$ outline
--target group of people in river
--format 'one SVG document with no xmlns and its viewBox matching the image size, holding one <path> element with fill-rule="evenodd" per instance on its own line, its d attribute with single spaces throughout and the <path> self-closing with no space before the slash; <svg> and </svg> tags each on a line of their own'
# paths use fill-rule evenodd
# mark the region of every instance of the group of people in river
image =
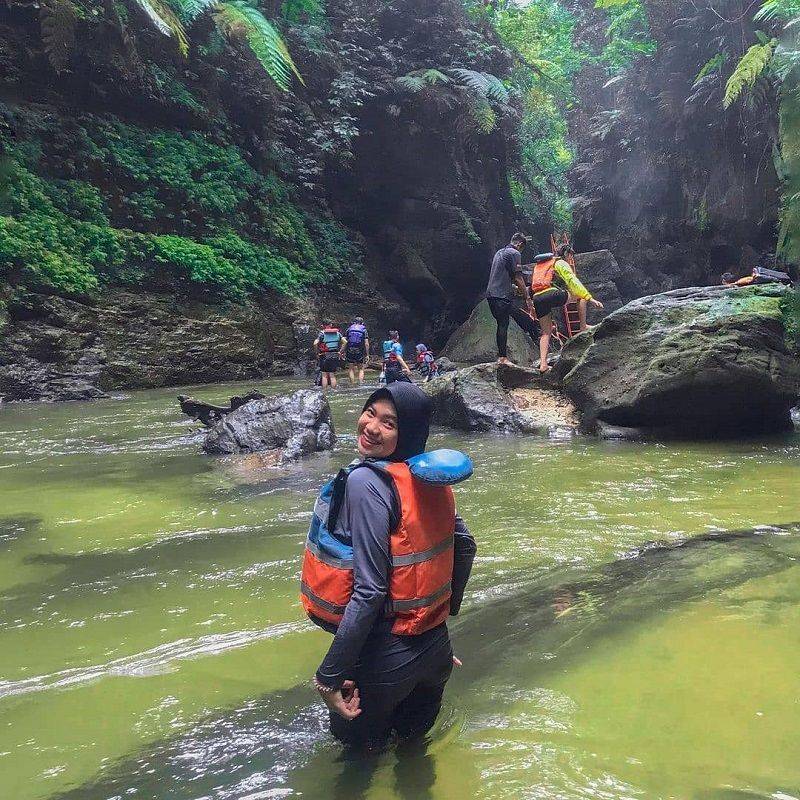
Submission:
<svg viewBox="0 0 800 800">
<path fill-rule="evenodd" d="M 318 334 L 312 345 L 317 356 L 318 382 L 323 390 L 337 387 L 336 372 L 343 363 L 347 365 L 351 385 L 363 385 L 365 368 L 369 361 L 370 353 L 370 342 L 368 332 L 362 317 L 356 316 L 344 333 L 333 323 L 326 325 Z M 379 383 L 388 385 L 395 382 L 411 382 L 412 371 L 416 370 L 426 382 L 437 375 L 436 360 L 431 350 L 422 342 L 415 346 L 415 358 L 411 366 L 405 361 L 399 331 L 390 330 L 388 339 L 382 343 L 382 364 Z"/>
<path fill-rule="evenodd" d="M 425 452 L 432 411 L 431 399 L 411 381 L 398 330 L 392 330 L 382 347 L 382 378 L 385 383 L 366 399 L 356 426 L 358 459 L 339 471 L 319 492 L 305 546 L 301 579 L 301 603 L 312 621 L 335 637 L 312 680 L 329 711 L 331 732 L 344 743 L 359 749 L 379 749 L 392 737 L 420 737 L 432 728 L 441 707 L 444 688 L 454 666 L 460 664 L 451 647 L 446 620 L 459 612 L 477 547 L 457 509 L 451 485 L 469 477 L 473 468 L 469 457 L 452 449 Z M 507 363 L 507 331 L 510 318 L 540 344 L 541 370 L 546 370 L 553 311 L 575 298 L 579 304 L 581 329 L 586 329 L 586 303 L 602 307 L 580 282 L 567 260 L 569 247 L 536 259 L 527 285 L 520 256 L 528 240 L 519 233 L 493 256 L 486 296 L 497 325 L 498 362 Z M 335 373 L 342 362 L 349 365 L 351 383 L 361 383 L 370 352 L 369 336 L 362 318 L 356 317 L 344 333 L 334 325 L 325 326 L 314 341 L 323 387 L 336 387 Z M 433 354 L 423 345 L 418 345 L 416 362 L 430 378 L 436 366 Z M 524 298 L 525 310 L 514 304 L 514 286 Z"/>
</svg>

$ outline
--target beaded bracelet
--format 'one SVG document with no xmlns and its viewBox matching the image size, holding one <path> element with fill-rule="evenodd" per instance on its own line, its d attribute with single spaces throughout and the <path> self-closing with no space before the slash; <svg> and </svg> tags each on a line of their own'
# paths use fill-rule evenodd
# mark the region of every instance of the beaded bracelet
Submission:
<svg viewBox="0 0 800 800">
<path fill-rule="evenodd" d="M 335 691 L 334 687 L 325 686 L 324 684 L 320 683 L 318 679 L 315 674 L 312 680 L 312 684 L 320 693 L 327 694 Z"/>
</svg>

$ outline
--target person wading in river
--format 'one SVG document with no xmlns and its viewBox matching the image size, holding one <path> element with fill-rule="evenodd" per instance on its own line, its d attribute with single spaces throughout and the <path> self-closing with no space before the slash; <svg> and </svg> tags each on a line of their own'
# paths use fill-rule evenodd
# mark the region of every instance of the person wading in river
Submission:
<svg viewBox="0 0 800 800">
<path fill-rule="evenodd" d="M 521 233 L 516 233 L 512 236 L 510 244 L 496 252 L 493 259 L 486 291 L 486 297 L 491 312 L 497 323 L 496 339 L 498 354 L 498 363 L 512 365 L 507 356 L 507 339 L 509 319 L 513 318 L 517 325 L 536 342 L 540 334 L 539 324 L 531 316 L 532 307 L 529 293 L 523 278 L 521 262 L 521 253 L 526 244 L 526 237 Z M 524 298 L 528 313 L 517 307 L 514 301 L 514 285 Z"/>
<path fill-rule="evenodd" d="M 441 707 L 444 688 L 455 662 L 446 625 L 447 616 L 458 613 L 476 550 L 474 539 L 456 512 L 450 484 L 470 476 L 472 468 L 467 456 L 452 450 L 425 452 L 432 406 L 425 393 L 412 384 L 396 382 L 371 394 L 357 423 L 357 447 L 362 459 L 342 470 L 322 490 L 316 504 L 304 555 L 300 600 L 313 623 L 336 635 L 313 680 L 329 710 L 332 734 L 349 746 L 373 748 L 383 745 L 393 731 L 403 738 L 420 736 L 431 728 Z"/>
</svg>

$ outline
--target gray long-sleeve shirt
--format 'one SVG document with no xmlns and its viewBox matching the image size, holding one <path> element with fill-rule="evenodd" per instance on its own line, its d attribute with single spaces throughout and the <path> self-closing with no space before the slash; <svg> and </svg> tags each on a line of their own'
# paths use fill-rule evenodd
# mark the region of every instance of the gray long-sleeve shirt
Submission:
<svg viewBox="0 0 800 800">
<path fill-rule="evenodd" d="M 320 621 L 322 626 L 336 635 L 317 673 L 317 679 L 324 685 L 339 688 L 344 680 L 351 676 L 365 654 L 365 643 L 372 637 L 380 637 L 381 648 L 369 648 L 369 656 L 380 655 L 383 659 L 380 670 L 390 681 L 392 673 L 407 674 L 429 649 L 448 637 L 445 623 L 416 636 L 398 636 L 391 633 L 392 621 L 383 615 L 388 591 L 390 563 L 390 532 L 399 522 L 398 502 L 392 486 L 372 469 L 362 468 L 353 471 L 348 478 L 339 518 L 352 535 L 354 588 L 340 624 L 336 627 Z M 451 614 L 456 614 L 460 607 L 476 550 L 474 539 L 458 514 L 456 519 L 451 606 Z"/>
</svg>

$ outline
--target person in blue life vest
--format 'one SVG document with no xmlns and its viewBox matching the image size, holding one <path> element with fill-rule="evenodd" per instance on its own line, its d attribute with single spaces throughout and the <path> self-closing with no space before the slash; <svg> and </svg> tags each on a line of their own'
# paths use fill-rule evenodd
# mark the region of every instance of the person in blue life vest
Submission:
<svg viewBox="0 0 800 800">
<path fill-rule="evenodd" d="M 344 744 L 358 748 L 381 748 L 393 733 L 402 738 L 417 738 L 431 729 L 440 710 L 444 689 L 454 664 L 461 665 L 453 655 L 446 620 L 459 611 L 476 552 L 475 540 L 456 511 L 451 485 L 471 476 L 472 463 L 464 454 L 451 450 L 426 451 L 432 404 L 423 391 L 412 384 L 397 382 L 374 391 L 365 403 L 356 428 L 359 457 L 324 486 L 316 502 L 304 554 L 300 598 L 311 620 L 335 636 L 312 681 L 328 709 L 331 731 Z"/>
<path fill-rule="evenodd" d="M 364 367 L 369 358 L 370 344 L 367 329 L 364 324 L 363 318 L 357 316 L 353 318 L 353 323 L 349 326 L 345 334 L 346 344 L 345 360 L 348 366 L 350 383 L 356 385 L 356 372 L 358 373 L 357 382 L 362 385 L 364 378 Z"/>
<path fill-rule="evenodd" d="M 398 330 L 391 330 L 389 333 L 389 339 L 383 342 L 383 375 L 386 385 L 388 385 L 396 381 L 405 382 L 411 382 L 411 371 L 407 364 L 403 358 L 403 349 Z"/>
<path fill-rule="evenodd" d="M 346 351 L 346 341 L 338 327 L 331 323 L 325 326 L 319 333 L 313 344 L 314 349 L 317 354 L 319 367 L 321 374 L 321 386 L 324 392 L 327 387 L 335 389 L 337 385 L 336 372 Z"/>
</svg>

